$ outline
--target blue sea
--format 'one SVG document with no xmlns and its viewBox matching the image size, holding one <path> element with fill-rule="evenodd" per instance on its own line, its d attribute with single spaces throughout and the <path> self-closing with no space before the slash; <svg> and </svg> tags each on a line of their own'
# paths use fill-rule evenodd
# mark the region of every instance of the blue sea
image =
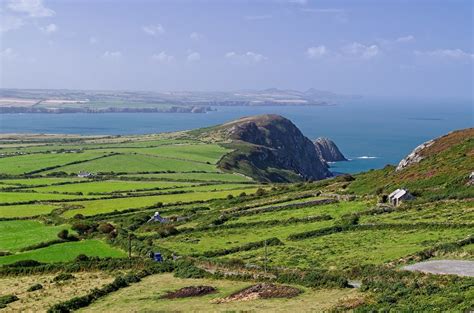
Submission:
<svg viewBox="0 0 474 313">
<path fill-rule="evenodd" d="M 0 133 L 49 133 L 95 135 L 99 134 L 112 135 L 147 134 L 191 129 L 214 125 L 245 116 L 270 113 L 279 114 L 292 120 L 308 138 L 313 139 L 323 136 L 334 140 L 343 153 L 350 161 L 331 164 L 333 172 L 354 173 L 383 167 L 387 164 L 396 164 L 415 147 L 425 141 L 444 134 L 450 131 L 474 126 L 473 100 L 430 100 L 363 98 L 358 100 L 344 101 L 336 105 L 323 107 L 216 107 L 214 111 L 203 114 L 179 113 L 150 113 L 64 114 L 0 114 Z"/>
</svg>

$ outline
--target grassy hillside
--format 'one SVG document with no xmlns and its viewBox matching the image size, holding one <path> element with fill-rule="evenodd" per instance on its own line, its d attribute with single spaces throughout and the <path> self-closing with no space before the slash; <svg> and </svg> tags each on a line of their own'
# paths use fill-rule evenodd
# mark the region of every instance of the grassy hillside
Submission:
<svg viewBox="0 0 474 313">
<path fill-rule="evenodd" d="M 403 187 L 408 189 L 418 195 L 435 200 L 439 199 L 459 197 L 474 197 L 474 192 L 471 186 L 468 186 L 469 176 L 474 169 L 474 129 L 468 129 L 466 130 L 454 132 L 435 141 L 432 145 L 421 151 L 422 160 L 418 163 L 413 164 L 399 171 L 395 171 L 395 167 L 388 166 L 380 170 L 373 170 L 356 176 L 356 180 L 350 184 L 346 191 L 358 194 L 378 194 L 389 193 L 397 188 Z"/>
<path fill-rule="evenodd" d="M 259 146 L 230 140 L 218 131 L 209 135 L 209 129 L 159 135 L 94 137 L 26 136 L 0 140 L 1 165 L 0 202 L 0 282 L 9 287 L 0 289 L 0 296 L 16 295 L 20 299 L 5 305 L 13 311 L 20 307 L 44 310 L 53 306 L 59 311 L 84 309 L 93 311 L 166 310 L 185 310 L 190 307 L 203 311 L 247 310 L 268 311 L 282 310 L 389 311 L 468 311 L 474 300 L 472 289 L 474 278 L 425 274 L 403 270 L 404 265 L 426 260 L 474 260 L 474 209 L 468 177 L 474 167 L 472 130 L 457 132 L 435 141 L 422 155 L 421 161 L 398 171 L 392 166 L 352 176 L 347 175 L 319 181 L 281 182 L 302 179 L 293 171 L 281 168 L 257 167 L 243 156 Z M 292 298 L 249 297 L 246 301 L 223 301 L 230 295 L 262 281 L 299 288 L 303 292 Z M 203 284 L 215 287 L 217 292 L 208 295 L 177 299 L 161 299 L 167 291 Z M 397 207 L 379 203 L 382 196 L 400 187 L 409 188 L 418 198 Z M 165 263 L 151 262 L 150 252 L 161 252 Z M 166 219 L 165 223 L 147 221 L 157 211 Z M 88 178 L 77 178 L 77 171 L 90 171 L 93 175 Z M 75 280 L 51 283 L 57 276 Z M 85 286 L 84 279 L 89 279 L 98 291 Z M 58 232 L 68 229 L 68 237 L 58 238 Z M 39 282 L 44 289 L 26 291 Z M 279 183 L 256 182 L 273 178 Z M 74 279 L 60 274 L 73 273 Z M 126 258 L 130 247 L 133 258 Z"/>
</svg>

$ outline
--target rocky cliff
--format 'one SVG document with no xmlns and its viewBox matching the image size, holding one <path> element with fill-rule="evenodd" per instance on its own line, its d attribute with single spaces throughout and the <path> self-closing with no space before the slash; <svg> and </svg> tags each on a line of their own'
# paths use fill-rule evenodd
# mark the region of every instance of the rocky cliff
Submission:
<svg viewBox="0 0 474 313">
<path fill-rule="evenodd" d="M 323 161 L 327 162 L 348 161 L 340 151 L 334 142 L 328 138 L 320 137 L 321 138 L 317 138 L 314 142 L 314 144 L 316 151 L 316 152 Z"/>
<path fill-rule="evenodd" d="M 445 135 L 425 142 L 418 146 L 409 154 L 403 159 L 399 163 L 395 171 L 400 171 L 408 167 L 418 163 L 424 159 L 442 152 L 447 149 L 465 140 L 474 138 L 474 128 L 468 128 L 470 129 L 459 130 L 451 132 Z"/>
<path fill-rule="evenodd" d="M 261 181 L 284 181 L 307 180 L 318 180 L 332 176 L 325 162 L 321 160 L 315 149 L 313 144 L 291 121 L 278 115 L 260 115 L 240 119 L 217 127 L 212 130 L 213 133 L 218 132 L 223 137 L 232 142 L 228 145 L 235 150 L 226 156 L 218 163 L 222 169 L 232 169 L 250 176 Z"/>
</svg>

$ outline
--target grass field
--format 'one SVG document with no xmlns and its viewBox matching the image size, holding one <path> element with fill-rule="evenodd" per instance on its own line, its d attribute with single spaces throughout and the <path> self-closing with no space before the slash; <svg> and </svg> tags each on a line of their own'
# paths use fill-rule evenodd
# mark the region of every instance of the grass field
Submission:
<svg viewBox="0 0 474 313">
<path fill-rule="evenodd" d="M 286 312 L 290 311 L 299 312 L 317 312 L 326 311 L 343 300 L 361 298 L 360 293 L 353 289 L 329 289 L 315 290 L 298 286 L 304 292 L 298 296 L 290 299 L 281 298 L 267 299 L 257 299 L 246 301 L 238 301 L 216 304 L 212 300 L 220 299 L 251 285 L 247 282 L 203 279 L 184 279 L 176 278 L 169 274 L 149 276 L 139 283 L 119 291 L 105 298 L 100 300 L 81 312 L 94 312 L 101 311 L 128 312 L 132 311 L 145 312 L 155 311 L 162 312 L 170 311 L 179 312 L 191 311 L 198 312 L 251 312 L 256 310 L 260 312 Z M 164 293 L 189 286 L 197 286 L 200 285 L 212 286 L 218 289 L 217 293 L 199 297 L 194 297 L 170 300 L 160 298 Z"/>
<path fill-rule="evenodd" d="M 15 252 L 22 248 L 36 244 L 41 242 L 45 242 L 51 240 L 58 239 L 57 235 L 60 230 L 65 229 L 71 230 L 70 229 L 69 225 L 48 226 L 38 221 L 28 220 L 16 220 L 12 221 L 0 221 L 0 232 L 2 235 L 0 239 L 0 251 L 6 251 Z"/>
<path fill-rule="evenodd" d="M 108 193 L 121 191 L 125 192 L 146 189 L 163 189 L 195 185 L 195 183 L 179 182 L 169 182 L 165 181 L 161 182 L 133 181 L 108 180 L 106 181 L 100 181 L 71 184 L 55 186 L 51 186 L 39 187 L 31 189 L 37 192 L 43 193 L 54 192 L 58 192 L 60 193 L 67 192 L 71 193 L 76 192 L 81 192 L 85 194 L 94 193 Z"/>
<path fill-rule="evenodd" d="M 219 173 L 165 173 L 161 174 L 140 174 L 139 176 L 132 174 L 123 176 L 132 178 L 135 177 L 139 177 L 155 179 L 178 180 L 192 180 L 208 182 L 209 181 L 235 182 L 247 182 L 251 181 L 251 179 L 239 174 Z"/>
<path fill-rule="evenodd" d="M 88 256 L 109 257 L 125 257 L 126 255 L 124 251 L 111 247 L 105 243 L 99 240 L 83 240 L 76 242 L 70 242 L 58 244 L 47 247 L 6 256 L 0 257 L 0 265 L 13 263 L 20 260 L 35 260 L 40 262 L 49 263 L 70 261 L 74 259 L 80 254 L 84 254 Z"/>
<path fill-rule="evenodd" d="M 77 204 L 83 206 L 84 208 L 66 211 L 63 216 L 68 217 L 72 217 L 77 214 L 92 215 L 124 210 L 132 208 L 141 208 L 153 205 L 159 202 L 166 204 L 176 203 L 181 202 L 202 201 L 214 199 L 224 198 L 231 194 L 235 196 L 243 192 L 250 194 L 255 192 L 258 188 L 248 188 L 244 189 L 230 190 L 211 192 L 212 191 L 202 192 L 194 192 L 182 194 L 178 194 L 125 198 L 105 200 L 94 200 L 77 202 L 73 202 L 70 204 Z"/>
<path fill-rule="evenodd" d="M 99 159 L 78 164 L 70 165 L 51 170 L 45 173 L 52 172 L 63 171 L 67 173 L 76 173 L 80 171 L 86 171 L 94 173 L 105 172 L 132 173 L 153 171 L 155 172 L 164 171 L 175 171 L 180 172 L 195 171 L 218 172 L 214 165 L 199 162 L 153 156 L 133 154 L 122 154 Z"/>
<path fill-rule="evenodd" d="M 13 294 L 17 295 L 19 300 L 9 304 L 8 307 L 1 310 L 7 312 L 45 312 L 51 306 L 61 301 L 66 298 L 70 298 L 84 295 L 95 288 L 99 288 L 113 280 L 113 276 L 104 272 L 84 272 L 80 273 L 74 273 L 74 279 L 64 281 L 59 283 L 53 281 L 57 274 L 33 275 L 9 277 L 4 277 L 0 278 L 0 284 L 2 287 L 0 290 L 0 296 L 4 295 Z M 27 292 L 28 288 L 36 284 L 41 284 L 44 288 L 31 292 Z"/>
<path fill-rule="evenodd" d="M 35 154 L 0 158 L 0 173 L 7 174 L 21 174 L 44 169 L 50 167 L 63 165 L 74 162 L 92 159 L 104 155 L 102 152 L 90 151 L 79 153 L 68 153 L 46 154 Z"/>
<path fill-rule="evenodd" d="M 49 214 L 53 210 L 59 206 L 47 204 L 25 204 L 23 205 L 0 206 L 0 218 L 28 217 Z"/>
<path fill-rule="evenodd" d="M 75 195 L 69 195 L 53 194 L 43 193 L 21 192 L 0 192 L 0 199 L 1 203 L 15 203 L 19 202 L 38 201 L 58 200 L 67 199 L 77 199 L 82 197 Z"/>
<path fill-rule="evenodd" d="M 285 242 L 285 246 L 270 247 L 268 253 L 269 263 L 276 266 L 308 268 L 317 267 L 336 269 L 342 269 L 364 264 L 382 264 L 428 248 L 440 243 L 444 243 L 463 238 L 472 233 L 471 229 L 451 229 L 449 230 L 411 230 L 407 231 L 395 230 L 381 230 L 353 231 L 333 234 L 321 237 L 292 242 Z M 234 254 L 228 257 L 241 258 L 247 262 L 262 265 L 264 253 L 263 248 L 252 251 Z"/>
</svg>

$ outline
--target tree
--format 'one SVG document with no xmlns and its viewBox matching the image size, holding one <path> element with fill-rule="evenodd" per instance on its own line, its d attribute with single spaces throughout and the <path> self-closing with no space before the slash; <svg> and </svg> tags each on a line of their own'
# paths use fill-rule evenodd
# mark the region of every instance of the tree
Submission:
<svg viewBox="0 0 474 313">
<path fill-rule="evenodd" d="M 57 234 L 58 238 L 65 240 L 67 240 L 69 235 L 69 233 L 67 229 L 63 229 Z"/>
</svg>

